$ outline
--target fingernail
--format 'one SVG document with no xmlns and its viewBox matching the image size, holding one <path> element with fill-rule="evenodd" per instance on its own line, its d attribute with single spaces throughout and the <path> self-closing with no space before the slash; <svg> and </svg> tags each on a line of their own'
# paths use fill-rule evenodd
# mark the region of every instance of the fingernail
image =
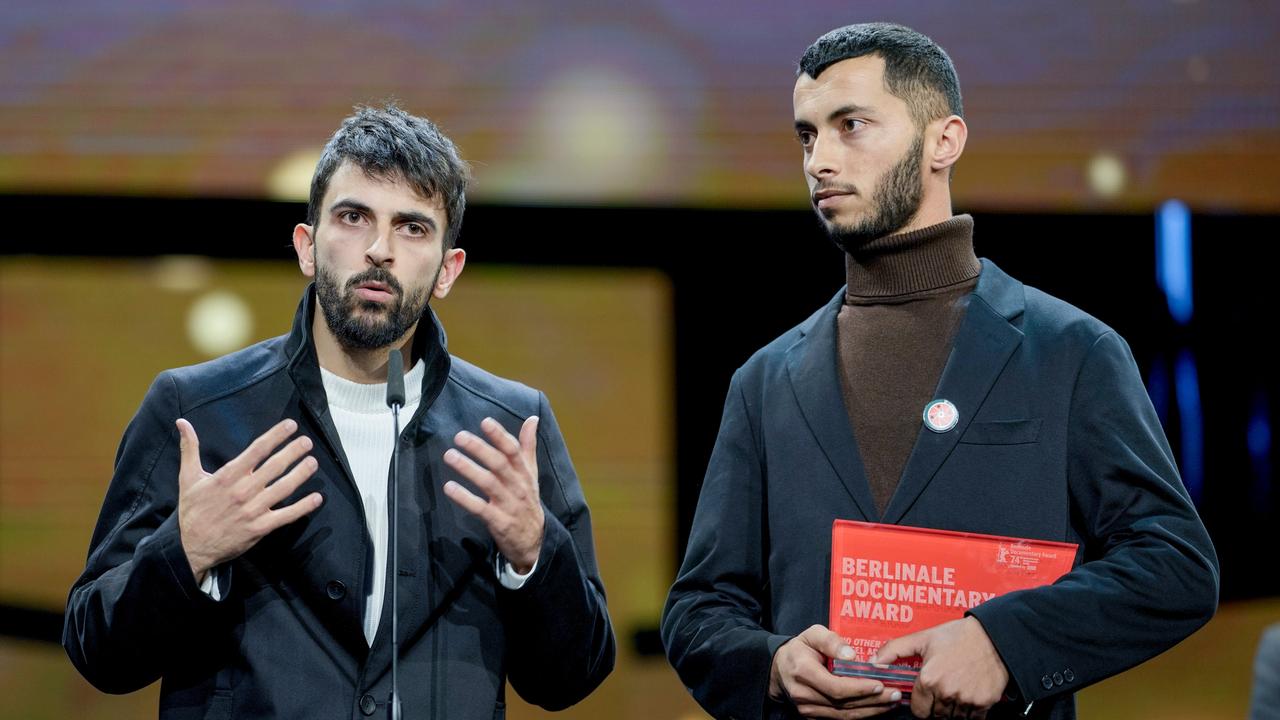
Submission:
<svg viewBox="0 0 1280 720">
<path fill-rule="evenodd" d="M 447 461 L 452 461 L 460 454 L 456 450 L 451 448 L 445 452 L 443 457 Z"/>
<path fill-rule="evenodd" d="M 291 419 L 287 419 L 285 425 L 287 431 L 291 432 L 297 428 L 297 422 Z"/>
<path fill-rule="evenodd" d="M 901 700 L 902 696 L 901 692 L 895 689 L 890 696 L 890 700 L 894 702 Z"/>
<path fill-rule="evenodd" d="M 837 655 L 840 659 L 847 660 L 852 659 L 855 655 L 853 649 L 847 645 L 842 645 L 838 650 Z"/>
<path fill-rule="evenodd" d="M 884 688 L 883 685 L 876 685 L 872 691 L 876 694 L 883 692 Z"/>
</svg>

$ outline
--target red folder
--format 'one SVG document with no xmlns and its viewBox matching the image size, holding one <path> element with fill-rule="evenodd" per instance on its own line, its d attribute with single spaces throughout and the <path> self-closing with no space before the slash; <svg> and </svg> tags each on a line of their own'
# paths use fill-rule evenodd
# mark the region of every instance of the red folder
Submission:
<svg viewBox="0 0 1280 720">
<path fill-rule="evenodd" d="M 833 523 L 830 605 L 830 628 L 843 637 L 855 652 L 851 660 L 832 659 L 830 668 L 834 674 L 879 679 L 887 686 L 910 691 L 922 661 L 919 657 L 903 658 L 886 668 L 872 665 L 868 661 L 886 641 L 963 617 L 968 609 L 1006 592 L 1051 584 L 1072 568 L 1077 548 L 1075 544 L 842 520 Z"/>
</svg>

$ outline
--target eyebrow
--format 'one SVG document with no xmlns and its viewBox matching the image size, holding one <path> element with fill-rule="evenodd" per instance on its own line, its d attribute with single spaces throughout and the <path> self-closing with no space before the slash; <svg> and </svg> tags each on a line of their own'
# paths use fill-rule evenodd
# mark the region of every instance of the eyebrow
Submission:
<svg viewBox="0 0 1280 720">
<path fill-rule="evenodd" d="M 826 118 L 827 122 L 832 122 L 848 114 L 870 112 L 871 108 L 864 106 L 853 104 L 848 104 L 834 110 Z M 813 129 L 813 125 L 807 121 L 803 120 L 795 120 L 795 130 Z"/>
<path fill-rule="evenodd" d="M 434 232 L 438 230 L 436 220 L 420 212 L 414 211 L 398 211 L 393 216 L 393 221 L 396 225 L 412 222 L 424 224 Z M 330 214 L 336 213 L 343 210 L 350 210 L 372 215 L 374 211 L 367 205 L 351 198 L 344 198 L 336 201 L 330 208 Z"/>
</svg>

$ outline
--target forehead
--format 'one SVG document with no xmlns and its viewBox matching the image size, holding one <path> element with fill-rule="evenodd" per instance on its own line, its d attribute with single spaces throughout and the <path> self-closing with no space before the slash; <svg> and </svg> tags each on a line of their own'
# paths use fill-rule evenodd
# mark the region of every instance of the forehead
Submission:
<svg viewBox="0 0 1280 720">
<path fill-rule="evenodd" d="M 437 197 L 425 197 L 400 171 L 384 176 L 371 175 L 358 165 L 345 159 L 334 172 L 330 179 L 323 203 L 326 211 L 332 204 L 341 200 L 355 200 L 379 212 L 393 213 L 414 211 L 443 217 L 444 210 L 442 201 Z"/>
<path fill-rule="evenodd" d="M 809 115 L 823 116 L 833 109 L 846 106 L 885 111 L 899 110 L 906 111 L 906 103 L 888 92 L 884 83 L 885 60 L 879 55 L 865 55 L 836 62 L 821 72 L 817 79 L 803 73 L 797 78 L 793 93 L 793 106 L 797 119 L 818 120 Z"/>
</svg>

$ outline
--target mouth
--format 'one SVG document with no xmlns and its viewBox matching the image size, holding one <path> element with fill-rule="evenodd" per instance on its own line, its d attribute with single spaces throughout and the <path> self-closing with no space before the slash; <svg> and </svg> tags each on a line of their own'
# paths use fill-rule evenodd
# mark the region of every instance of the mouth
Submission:
<svg viewBox="0 0 1280 720">
<path fill-rule="evenodd" d="M 837 204 L 844 198 L 855 193 L 851 190 L 847 189 L 835 189 L 829 188 L 815 192 L 812 197 L 813 204 L 819 209 L 826 209 Z"/>
<path fill-rule="evenodd" d="M 374 281 L 369 281 L 361 283 L 354 288 L 355 294 L 363 300 L 370 302 L 381 303 L 388 303 L 394 299 L 395 295 L 389 286 L 383 283 Z"/>
</svg>

